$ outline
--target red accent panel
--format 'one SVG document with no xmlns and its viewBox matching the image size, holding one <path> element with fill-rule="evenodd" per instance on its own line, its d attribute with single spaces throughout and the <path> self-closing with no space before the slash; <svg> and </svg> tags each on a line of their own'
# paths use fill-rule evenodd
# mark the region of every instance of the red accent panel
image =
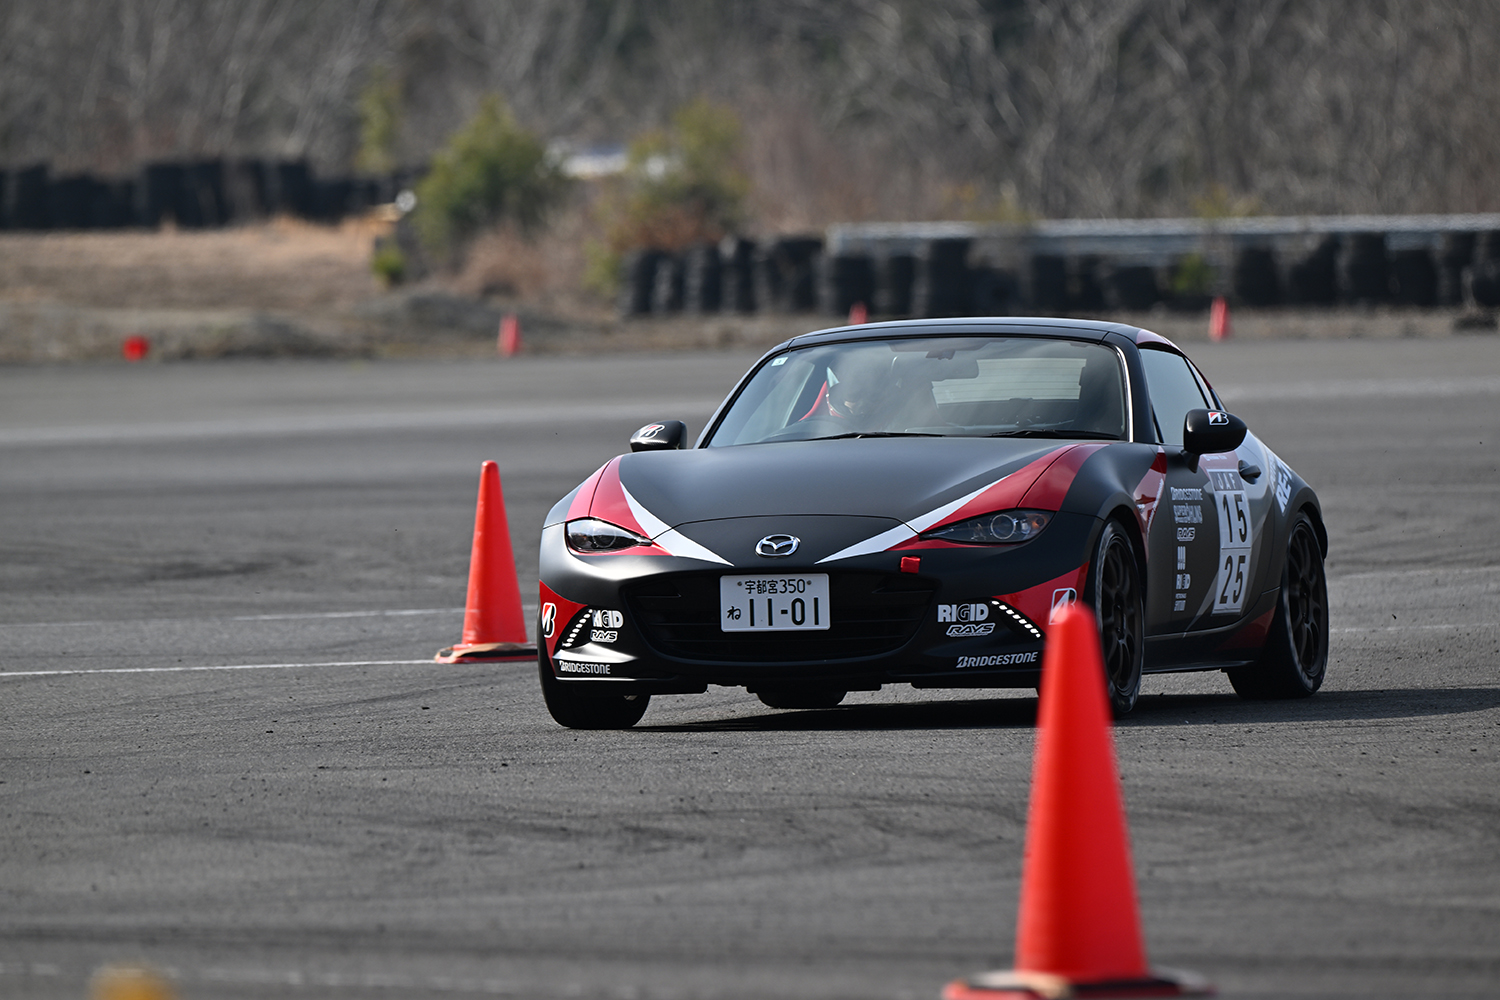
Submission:
<svg viewBox="0 0 1500 1000">
<path fill-rule="evenodd" d="M 650 536 L 637 521 L 626 500 L 619 474 L 619 458 L 615 458 L 602 469 L 590 509 L 590 516 L 604 520 L 646 537 Z"/>
<path fill-rule="evenodd" d="M 539 642 L 545 642 L 549 658 L 555 653 L 557 644 L 565 627 L 579 611 L 587 605 L 567 600 L 554 592 L 544 583 L 539 583 L 539 592 L 540 606 L 545 618 L 545 609 L 549 603 L 556 607 L 551 635 L 539 634 Z"/>
<path fill-rule="evenodd" d="M 994 599 L 1010 605 L 1030 619 L 1045 631 L 1049 623 L 1054 591 L 1071 588 L 1078 594 L 1078 600 L 1082 598 L 1088 567 L 1086 563 L 1077 569 L 1067 572 L 1052 580 L 1016 593 L 994 595 Z"/>
<path fill-rule="evenodd" d="M 828 382 L 825 380 L 816 399 L 808 411 L 799 420 L 799 422 L 807 420 L 817 412 L 819 407 L 823 405 L 827 399 L 828 391 Z"/>
<path fill-rule="evenodd" d="M 1277 609 L 1273 607 L 1260 617 L 1248 623 L 1230 635 L 1221 646 L 1223 650 L 1255 648 L 1263 647 Z"/>
<path fill-rule="evenodd" d="M 931 527 L 928 531 L 984 514 L 1018 507 L 1028 490 L 1047 469 L 1054 462 L 1069 449 L 1065 447 L 1051 452 L 1006 476 L 989 487 L 971 501 Z"/>
<path fill-rule="evenodd" d="M 890 547 L 887 551 L 902 551 L 928 549 L 975 548 L 973 546 L 936 538 L 924 538 L 917 536 Z"/>
<path fill-rule="evenodd" d="M 1136 514 L 1143 538 L 1148 538 L 1164 485 L 1167 462 L 1164 450 L 1158 449 L 1157 458 L 1133 492 Z"/>
<path fill-rule="evenodd" d="M 600 479 L 608 463 L 584 481 L 575 494 L 566 516 L 566 520 L 572 520 L 587 517 Z M 611 462 L 618 462 L 617 458 Z"/>
<path fill-rule="evenodd" d="M 1059 509 L 1081 466 L 1093 454 L 1106 446 L 1102 443 L 1069 446 L 1064 454 L 1051 464 L 1019 503 L 1024 507 L 1052 510 Z"/>
<path fill-rule="evenodd" d="M 900 557 L 900 571 L 903 573 L 916 573 L 920 572 L 920 557 Z"/>
</svg>

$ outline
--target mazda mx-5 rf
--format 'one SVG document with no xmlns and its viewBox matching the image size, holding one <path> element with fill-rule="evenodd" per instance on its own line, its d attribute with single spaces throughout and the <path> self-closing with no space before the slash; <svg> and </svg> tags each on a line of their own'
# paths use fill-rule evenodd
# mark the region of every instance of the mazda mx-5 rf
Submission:
<svg viewBox="0 0 1500 1000">
<path fill-rule="evenodd" d="M 1049 625 L 1061 605 L 1080 600 L 1093 612 L 1101 634 L 1105 686 L 1116 715 L 1135 706 L 1143 673 L 1220 669 L 1243 698 L 1310 696 L 1322 683 L 1327 658 L 1326 533 L 1314 491 L 1224 407 L 1209 382 L 1170 341 L 1144 330 L 1112 323 L 1055 319 L 957 319 L 870 324 L 798 336 L 771 350 L 739 381 L 691 448 L 679 421 L 649 423 L 630 439 L 631 452 L 609 461 L 551 509 L 543 528 L 540 556 L 539 672 L 546 705 L 557 722 L 574 728 L 622 728 L 640 720 L 652 694 L 704 692 L 709 684 L 745 687 L 772 708 L 832 708 L 849 693 L 905 683 L 918 688 L 1037 687 Z"/>
</svg>

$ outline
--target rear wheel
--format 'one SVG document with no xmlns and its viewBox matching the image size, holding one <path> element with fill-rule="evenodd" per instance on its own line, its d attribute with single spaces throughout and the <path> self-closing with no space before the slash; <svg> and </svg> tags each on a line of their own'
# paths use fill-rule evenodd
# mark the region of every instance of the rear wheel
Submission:
<svg viewBox="0 0 1500 1000">
<path fill-rule="evenodd" d="M 1320 688 L 1326 669 L 1328 649 L 1328 602 L 1322 550 L 1308 515 L 1300 512 L 1292 524 L 1278 599 L 1269 633 L 1259 661 L 1251 666 L 1226 671 L 1236 693 L 1246 699 L 1290 699 L 1310 696 Z"/>
<path fill-rule="evenodd" d="M 1139 694 L 1144 656 L 1144 596 L 1139 565 L 1134 548 L 1124 530 L 1117 521 L 1108 521 L 1101 533 L 1090 570 L 1086 595 L 1099 627 L 1107 692 L 1112 710 L 1117 717 L 1127 714 L 1134 708 Z"/>
<path fill-rule="evenodd" d="M 546 706 L 554 720 L 565 727 L 577 729 L 628 729 L 641 719 L 649 705 L 650 695 L 607 694 L 592 695 L 579 692 L 571 686 L 554 678 L 544 647 L 539 654 L 539 675 Z"/>
<path fill-rule="evenodd" d="M 771 689 L 757 692 L 757 696 L 761 702 L 772 708 L 781 709 L 825 709 L 835 707 L 841 703 L 848 692 L 835 690 L 823 690 Z"/>
</svg>

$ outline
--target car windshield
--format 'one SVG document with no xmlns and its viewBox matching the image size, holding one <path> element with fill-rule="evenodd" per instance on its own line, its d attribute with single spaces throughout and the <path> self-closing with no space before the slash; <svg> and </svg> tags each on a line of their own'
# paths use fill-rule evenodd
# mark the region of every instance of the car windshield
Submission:
<svg viewBox="0 0 1500 1000">
<path fill-rule="evenodd" d="M 710 447 L 783 441 L 900 436 L 972 436 L 1043 437 L 1116 440 L 1126 438 L 1124 382 L 1118 352 L 1096 343 L 1033 337 L 948 337 L 832 343 L 793 350 L 769 359 L 741 391 L 707 442 Z"/>
</svg>

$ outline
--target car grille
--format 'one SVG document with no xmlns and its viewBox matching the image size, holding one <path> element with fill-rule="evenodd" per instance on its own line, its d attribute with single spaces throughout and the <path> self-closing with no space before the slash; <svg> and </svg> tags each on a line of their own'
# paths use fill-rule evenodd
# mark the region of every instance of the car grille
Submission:
<svg viewBox="0 0 1500 1000">
<path fill-rule="evenodd" d="M 910 640 L 926 615 L 937 584 L 909 574 L 830 573 L 829 598 L 832 609 L 828 630 L 724 633 L 719 627 L 719 572 L 669 574 L 626 585 L 622 594 L 647 643 L 664 655 L 690 660 L 732 662 L 800 662 L 853 659 L 892 652 Z"/>
</svg>

